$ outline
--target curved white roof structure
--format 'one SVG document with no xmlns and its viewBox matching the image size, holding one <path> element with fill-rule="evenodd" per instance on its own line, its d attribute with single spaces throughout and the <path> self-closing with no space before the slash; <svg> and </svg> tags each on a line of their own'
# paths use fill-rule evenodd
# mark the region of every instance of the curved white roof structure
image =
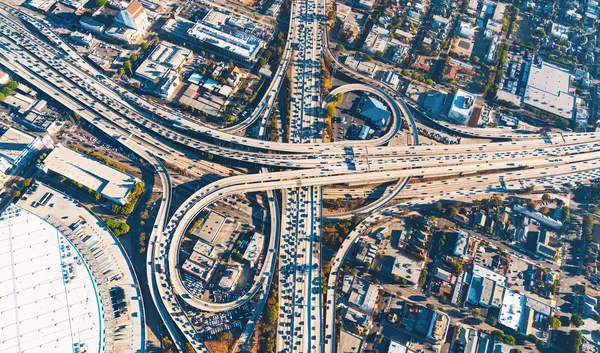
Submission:
<svg viewBox="0 0 600 353">
<path fill-rule="evenodd" d="M 103 315 L 96 285 L 87 266 L 76 249 L 58 230 L 42 219 L 31 213 L 12 204 L 0 217 L 0 352 L 56 352 L 104 352 Z"/>
</svg>

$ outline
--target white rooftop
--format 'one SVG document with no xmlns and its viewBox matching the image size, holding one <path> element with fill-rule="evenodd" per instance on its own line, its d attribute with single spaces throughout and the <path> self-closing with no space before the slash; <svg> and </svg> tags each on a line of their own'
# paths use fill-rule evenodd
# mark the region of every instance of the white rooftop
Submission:
<svg viewBox="0 0 600 353">
<path fill-rule="evenodd" d="M 190 50 L 183 48 L 169 42 L 163 41 L 152 51 L 148 59 L 171 67 L 175 69 L 181 66 L 185 61 L 191 54 Z"/>
<path fill-rule="evenodd" d="M 28 134 L 19 130 L 12 128 L 7 128 L 3 133 L 0 129 L 0 156 L 3 157 L 13 163 L 22 152 L 26 150 L 31 143 L 35 140 L 35 137 Z"/>
<path fill-rule="evenodd" d="M 526 299 L 524 295 L 515 292 L 507 289 L 504 293 L 502 306 L 501 306 L 499 318 L 499 323 L 516 331 L 518 331 L 525 302 Z"/>
<path fill-rule="evenodd" d="M 256 263 L 261 254 L 264 247 L 264 242 L 265 238 L 264 235 L 257 232 L 255 232 L 244 253 L 243 258 L 252 263 Z"/>
<path fill-rule="evenodd" d="M 65 147 L 59 146 L 52 151 L 43 162 L 45 167 L 52 172 L 62 175 L 100 193 L 104 196 L 113 200 L 124 200 L 135 185 L 138 180 L 134 177 L 99 162 L 87 156 Z"/>
<path fill-rule="evenodd" d="M 103 321 L 96 287 L 88 268 L 75 248 L 59 231 L 40 218 L 14 205 L 10 205 L 0 218 L 0 318 L 0 352 L 17 352 L 64 353 L 78 351 L 103 352 Z"/>
<path fill-rule="evenodd" d="M 191 54 L 190 50 L 178 46 L 166 41 L 162 41 L 143 62 L 136 71 L 136 75 L 147 80 L 152 81 L 162 78 L 171 70 L 175 70 L 182 66 L 183 64 Z"/>
<path fill-rule="evenodd" d="M 476 264 L 475 264 L 473 268 L 473 277 L 480 277 L 487 278 L 491 280 L 504 287 L 506 286 L 507 278 L 504 276 L 493 271 Z"/>
<path fill-rule="evenodd" d="M 542 61 L 540 65 L 531 65 L 526 89 L 524 99 L 524 103 L 567 119 L 572 119 L 576 101 L 574 96 L 569 93 L 571 74 L 568 69 L 563 68 Z"/>
<path fill-rule="evenodd" d="M 188 32 L 190 36 L 195 38 L 200 41 L 209 43 L 215 46 L 248 60 L 253 59 L 262 45 L 262 41 L 258 38 L 250 34 L 239 31 L 231 31 L 222 27 L 228 16 L 218 11 L 211 10 L 202 21 L 195 24 Z"/>
</svg>

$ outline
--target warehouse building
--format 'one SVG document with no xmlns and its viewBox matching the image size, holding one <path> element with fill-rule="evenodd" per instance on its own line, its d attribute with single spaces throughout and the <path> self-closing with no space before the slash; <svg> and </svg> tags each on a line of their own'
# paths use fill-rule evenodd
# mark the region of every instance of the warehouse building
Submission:
<svg viewBox="0 0 600 353">
<path fill-rule="evenodd" d="M 523 103 L 533 107 L 560 117 L 570 120 L 574 119 L 576 112 L 577 98 L 570 92 L 572 75 L 568 69 L 562 68 L 552 64 L 541 61 L 531 65 L 524 97 Z"/>
<path fill-rule="evenodd" d="M 40 139 L 24 132 L 10 127 L 0 126 L 0 174 L 6 174 L 11 169 L 16 166 L 20 166 L 26 163 L 35 152 L 42 144 Z"/>
<path fill-rule="evenodd" d="M 132 176 L 97 161 L 85 155 L 65 147 L 58 145 L 46 158 L 40 166 L 40 169 L 46 173 L 52 173 L 63 176 L 71 180 L 81 183 L 84 187 L 89 188 L 101 194 L 105 198 L 122 205 L 126 204 L 128 196 L 131 191 L 139 180 Z"/>
<path fill-rule="evenodd" d="M 194 43 L 206 46 L 208 50 L 211 50 L 245 64 L 251 66 L 255 63 L 261 50 L 267 43 L 255 36 L 240 30 L 230 23 L 228 15 L 215 10 L 210 10 L 206 16 L 187 31 L 189 37 Z"/>
</svg>

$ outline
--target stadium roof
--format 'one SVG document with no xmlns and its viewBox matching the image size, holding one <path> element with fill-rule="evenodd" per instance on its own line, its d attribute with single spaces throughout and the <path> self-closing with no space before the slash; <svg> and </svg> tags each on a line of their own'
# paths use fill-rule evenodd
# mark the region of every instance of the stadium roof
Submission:
<svg viewBox="0 0 600 353">
<path fill-rule="evenodd" d="M 103 318 L 96 286 L 89 270 L 72 244 L 55 228 L 39 217 L 11 204 L 0 217 L 0 241 L 2 252 L 0 263 L 3 275 L 0 280 L 0 352 L 72 352 L 76 351 L 103 352 Z"/>
</svg>

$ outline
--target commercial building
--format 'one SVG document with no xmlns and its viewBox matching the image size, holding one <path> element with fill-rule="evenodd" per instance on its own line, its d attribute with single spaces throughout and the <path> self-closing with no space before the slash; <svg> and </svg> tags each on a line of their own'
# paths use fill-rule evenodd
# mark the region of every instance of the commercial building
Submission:
<svg viewBox="0 0 600 353">
<path fill-rule="evenodd" d="M 248 261 L 249 261 L 252 267 L 255 267 L 259 258 L 262 253 L 264 246 L 265 239 L 264 235 L 257 232 L 255 232 L 246 249 L 243 255 L 243 258 Z"/>
<path fill-rule="evenodd" d="M 180 47 L 166 41 L 162 41 L 152 52 L 137 69 L 134 76 L 139 79 L 143 83 L 145 90 L 153 90 L 162 98 L 167 99 L 172 95 L 176 87 L 180 82 L 178 70 L 192 54 L 190 50 Z"/>
<path fill-rule="evenodd" d="M 183 271 L 197 278 L 206 282 L 210 281 L 211 278 L 214 273 L 216 266 L 216 262 L 210 258 L 204 255 L 194 251 L 190 256 L 184 263 L 181 267 L 182 271 Z"/>
<path fill-rule="evenodd" d="M 383 76 L 381 80 L 386 84 L 393 88 L 394 89 L 398 89 L 399 86 L 401 82 L 401 76 L 397 73 L 393 71 L 386 71 Z"/>
<path fill-rule="evenodd" d="M 117 15 L 113 24 L 105 33 L 108 36 L 120 41 L 128 43 L 132 43 L 140 37 L 144 35 L 150 26 L 147 13 L 144 7 L 136 0 L 135 0 L 125 9 L 120 11 L 118 15 Z"/>
<path fill-rule="evenodd" d="M 500 307 L 502 301 L 502 297 L 507 281 L 506 277 L 488 269 L 478 265 L 474 265 L 469 288 L 467 300 L 470 303 L 474 305 L 486 307 Z"/>
<path fill-rule="evenodd" d="M 42 144 L 40 139 L 24 132 L 13 128 L 0 125 L 0 174 L 6 174 L 12 167 L 24 165 L 34 154 L 36 150 L 41 147 Z"/>
<path fill-rule="evenodd" d="M 476 95 L 467 91 L 460 89 L 458 89 L 454 96 L 447 116 L 450 121 L 456 124 L 461 125 L 466 125 L 470 118 L 473 112 L 473 106 L 477 97 Z"/>
<path fill-rule="evenodd" d="M 536 220 L 542 224 L 551 228 L 558 229 L 562 227 L 562 222 L 555 219 L 542 214 L 534 210 L 530 210 L 530 209 L 524 206 L 519 205 L 515 205 L 514 210 Z"/>
<path fill-rule="evenodd" d="M 97 287 L 87 264 L 71 242 L 58 230 L 41 218 L 15 205 L 10 205 L 0 216 L 0 243 L 4 244 L 6 255 L 0 257 L 0 268 L 4 269 L 0 284 L 0 311 L 2 318 L 2 337 L 0 341 L 0 350 L 7 352 L 72 352 L 81 350 L 104 353 L 105 336 L 104 317 Z"/>
<path fill-rule="evenodd" d="M 203 222 L 201 226 L 193 230 L 192 234 L 196 235 L 207 243 L 211 244 L 214 240 L 222 228 L 225 223 L 227 218 L 219 213 L 212 210 L 206 217 Z"/>
<path fill-rule="evenodd" d="M 224 270 L 221 278 L 219 281 L 218 286 L 222 289 L 228 291 L 232 290 L 235 286 L 238 280 L 242 270 L 240 265 L 235 265 L 233 266 L 229 266 Z"/>
<path fill-rule="evenodd" d="M 51 133 L 55 131 L 60 128 L 60 123 L 56 117 L 34 110 L 31 110 L 23 117 L 22 122 L 32 128 L 41 131 Z"/>
<path fill-rule="evenodd" d="M 348 302 L 355 305 L 364 311 L 373 314 L 376 308 L 376 306 L 379 296 L 379 287 L 367 281 L 360 278 L 355 278 L 352 285 L 352 291 L 349 298 Z"/>
<path fill-rule="evenodd" d="M 82 46 L 89 49 L 93 47 L 94 46 L 96 42 L 94 38 L 91 33 L 85 34 L 75 31 L 71 33 L 71 40 L 77 45 Z"/>
<path fill-rule="evenodd" d="M 105 25 L 100 22 L 95 20 L 92 18 L 84 16 L 80 18 L 79 23 L 82 28 L 88 31 L 97 35 L 101 34 L 105 31 L 106 27 Z"/>
<path fill-rule="evenodd" d="M 122 205 L 126 203 L 130 192 L 139 180 L 132 176 L 99 162 L 92 158 L 60 145 L 46 157 L 39 168 L 46 173 L 52 173 L 63 176 L 69 179 L 80 183 L 87 188 L 90 188 L 96 192 L 100 193 L 103 197 L 116 203 Z"/>
<path fill-rule="evenodd" d="M 540 61 L 531 65 L 524 97 L 523 103 L 533 107 L 560 117 L 570 120 L 574 119 L 576 114 L 576 106 L 577 100 L 575 96 L 570 92 L 572 75 L 569 70 L 540 60 Z"/>
<path fill-rule="evenodd" d="M 362 351 L 363 339 L 359 336 L 347 331 L 341 329 L 340 334 L 340 338 L 338 341 L 338 352 L 343 353 L 358 353 Z"/>
<path fill-rule="evenodd" d="M 23 114 L 30 109 L 31 109 L 36 102 L 36 99 L 24 94 L 18 93 L 7 95 L 3 101 L 3 103 L 16 110 L 19 114 Z"/>
<path fill-rule="evenodd" d="M 222 54 L 248 66 L 252 66 L 258 58 L 258 55 L 266 43 L 262 40 L 255 36 L 238 29 L 237 26 L 232 25 L 232 21 L 227 14 L 211 9 L 202 20 L 196 23 L 193 27 L 188 30 L 189 39 L 194 43 L 203 45 L 209 50 Z"/>
<path fill-rule="evenodd" d="M 29 0 L 25 2 L 25 5 L 33 9 L 37 10 L 41 12 L 46 12 L 58 1 L 54 0 Z"/>
<path fill-rule="evenodd" d="M 383 129 L 387 124 L 389 120 L 391 114 L 386 105 L 382 102 L 376 98 L 365 95 L 364 94 L 359 105 L 361 108 L 360 115 L 366 119 L 378 129 Z"/>
</svg>

